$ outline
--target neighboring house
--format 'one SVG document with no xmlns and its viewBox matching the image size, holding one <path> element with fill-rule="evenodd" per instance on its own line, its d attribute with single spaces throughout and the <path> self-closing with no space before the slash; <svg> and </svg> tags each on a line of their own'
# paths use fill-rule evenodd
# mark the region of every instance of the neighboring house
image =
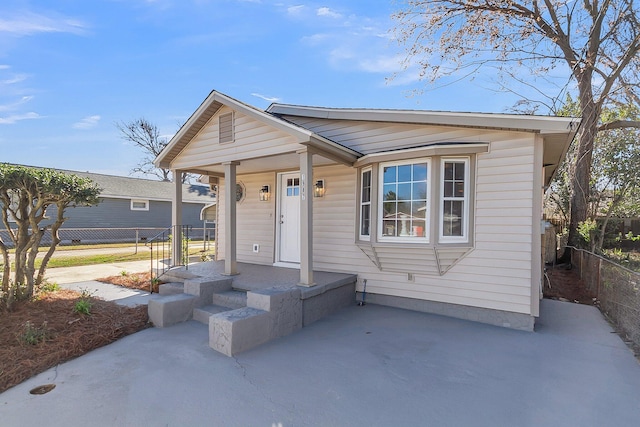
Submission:
<svg viewBox="0 0 640 427">
<path fill-rule="evenodd" d="M 357 292 L 366 291 L 367 302 L 431 312 L 530 331 L 539 312 L 543 272 L 542 251 L 542 196 L 579 127 L 580 119 L 542 116 L 391 110 L 324 108 L 273 104 L 264 112 L 215 91 L 210 94 L 156 159 L 156 166 L 208 176 L 210 183 L 219 185 L 217 259 L 224 259 L 226 275 L 238 274 L 237 262 L 300 268 L 300 285 L 313 287 L 313 270 L 358 273 Z"/>
<path fill-rule="evenodd" d="M 61 229 L 62 241 L 72 239 L 64 236 L 69 234 L 68 229 L 108 229 L 141 228 L 152 229 L 142 237 L 152 237 L 161 229 L 166 229 L 172 225 L 171 197 L 174 192 L 175 183 L 161 181 L 66 170 L 59 170 L 63 172 L 89 178 L 101 188 L 99 205 L 88 207 L 70 207 L 65 210 L 66 221 Z M 182 184 L 182 225 L 189 225 L 195 228 L 203 228 L 204 221 L 215 215 L 216 198 L 209 186 L 200 185 Z M 104 238 L 97 238 L 98 234 L 84 232 L 90 238 L 86 239 L 74 235 L 73 240 L 109 240 L 111 234 L 104 234 Z M 55 207 L 50 207 L 46 213 L 48 218 L 55 218 Z M 212 228 L 213 224 L 209 220 L 206 228 Z M 202 237 L 202 230 L 198 233 Z M 46 219 L 43 224 L 48 224 Z"/>
</svg>

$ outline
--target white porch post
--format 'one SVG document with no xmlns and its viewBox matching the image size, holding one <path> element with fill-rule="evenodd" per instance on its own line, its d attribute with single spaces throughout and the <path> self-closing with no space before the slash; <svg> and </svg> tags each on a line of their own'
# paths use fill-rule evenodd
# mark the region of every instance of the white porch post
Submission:
<svg viewBox="0 0 640 427">
<path fill-rule="evenodd" d="M 225 181 L 225 219 L 225 275 L 233 275 L 238 274 L 237 267 L 236 240 L 236 166 L 240 163 L 236 162 L 223 162 L 225 173 L 224 179 Z"/>
<path fill-rule="evenodd" d="M 174 179 L 174 190 L 172 200 L 172 219 L 171 223 L 172 229 L 172 242 L 171 263 L 173 266 L 182 264 L 182 230 L 180 226 L 182 225 L 182 171 L 178 170 L 173 170 L 172 172 Z"/>
<path fill-rule="evenodd" d="M 313 279 L 313 169 L 312 160 L 313 154 L 309 149 L 298 151 L 300 163 L 300 268 L 300 285 L 305 286 L 311 286 L 314 284 Z"/>
</svg>

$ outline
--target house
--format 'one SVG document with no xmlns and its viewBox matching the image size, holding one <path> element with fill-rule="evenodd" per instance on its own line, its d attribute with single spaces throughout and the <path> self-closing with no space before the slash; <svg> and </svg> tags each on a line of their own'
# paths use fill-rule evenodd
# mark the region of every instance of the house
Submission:
<svg viewBox="0 0 640 427">
<path fill-rule="evenodd" d="M 299 268 L 299 285 L 314 287 L 314 270 L 357 274 L 357 298 L 367 302 L 423 311 L 531 331 L 539 311 L 543 273 L 542 250 L 542 203 L 544 187 L 548 185 L 581 123 L 576 118 L 399 110 L 330 108 L 273 104 L 263 111 L 213 90 L 156 159 L 156 166 L 203 175 L 219 186 L 216 256 L 224 262 L 224 275 L 243 275 L 238 263 Z M 174 218 L 180 218 L 180 206 L 174 205 Z M 176 186 L 174 198 L 179 200 L 181 188 Z"/>
<path fill-rule="evenodd" d="M 130 240 L 136 236 L 135 232 L 128 233 L 123 229 L 139 229 L 139 238 L 144 240 L 171 226 L 172 222 L 171 212 L 173 188 L 174 184 L 170 182 L 76 171 L 60 170 L 63 172 L 91 179 L 101 190 L 98 205 L 89 207 L 70 207 L 65 212 L 67 219 L 60 230 L 60 236 L 65 244 L 74 241 L 101 241 Z M 201 185 L 183 184 L 182 189 L 182 224 L 201 229 L 205 226 L 211 230 L 215 224 L 211 219 L 215 214 L 216 198 L 209 186 Z M 51 206 L 47 211 L 47 218 L 55 218 L 55 206 Z M 202 230 L 198 230 L 198 235 L 202 236 Z M 46 219 L 42 225 L 48 224 Z"/>
</svg>

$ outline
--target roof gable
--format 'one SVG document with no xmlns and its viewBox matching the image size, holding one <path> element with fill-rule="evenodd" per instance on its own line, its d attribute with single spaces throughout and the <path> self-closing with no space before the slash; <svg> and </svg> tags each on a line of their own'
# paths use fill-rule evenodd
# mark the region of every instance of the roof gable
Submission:
<svg viewBox="0 0 640 427">
<path fill-rule="evenodd" d="M 155 161 L 156 166 L 164 168 L 170 168 L 172 162 L 180 153 L 224 106 L 248 116 L 253 119 L 285 132 L 293 137 L 300 142 L 308 141 L 314 134 L 310 131 L 286 121 L 279 119 L 272 115 L 247 104 L 241 102 L 218 92 L 212 91 L 209 95 L 181 128 L 165 148 L 158 156 Z"/>
</svg>

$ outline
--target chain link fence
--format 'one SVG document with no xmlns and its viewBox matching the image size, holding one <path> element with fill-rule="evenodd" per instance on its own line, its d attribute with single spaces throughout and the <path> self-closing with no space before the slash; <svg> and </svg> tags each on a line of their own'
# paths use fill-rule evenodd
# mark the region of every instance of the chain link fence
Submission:
<svg viewBox="0 0 640 427">
<path fill-rule="evenodd" d="M 596 295 L 600 309 L 616 326 L 630 344 L 632 344 L 638 354 L 640 350 L 640 274 L 612 262 L 602 257 L 582 249 L 572 248 L 572 265 L 578 272 L 586 287 Z"/>
<path fill-rule="evenodd" d="M 102 243 L 130 243 L 143 244 L 167 229 L 165 228 L 61 228 L 58 233 L 61 240 L 61 245 L 97 244 Z M 196 241 L 203 241 L 206 247 L 208 243 L 210 246 L 215 238 L 215 228 L 190 228 L 190 239 Z M 9 247 L 14 246 L 7 230 L 4 229 L 0 231 L 0 237 L 5 244 Z M 41 244 L 47 246 L 51 244 L 51 234 L 47 231 L 43 237 Z"/>
</svg>

